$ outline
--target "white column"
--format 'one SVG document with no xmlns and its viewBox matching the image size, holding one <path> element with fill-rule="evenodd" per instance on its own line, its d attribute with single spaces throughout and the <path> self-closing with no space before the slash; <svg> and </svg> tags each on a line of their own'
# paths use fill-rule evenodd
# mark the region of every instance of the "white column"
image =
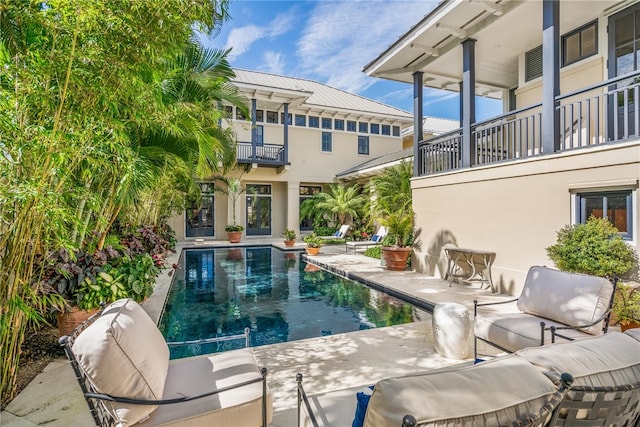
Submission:
<svg viewBox="0 0 640 427">
<path fill-rule="evenodd" d="M 287 207 L 286 228 L 294 230 L 299 236 L 300 232 L 300 217 L 299 212 L 300 186 L 300 182 L 293 181 L 295 182 L 287 182 Z"/>
</svg>

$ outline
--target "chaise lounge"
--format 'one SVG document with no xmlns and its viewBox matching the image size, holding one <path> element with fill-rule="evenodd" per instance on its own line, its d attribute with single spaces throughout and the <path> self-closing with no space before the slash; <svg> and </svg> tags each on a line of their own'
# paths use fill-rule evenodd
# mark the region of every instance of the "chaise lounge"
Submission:
<svg viewBox="0 0 640 427">
<path fill-rule="evenodd" d="M 266 382 L 266 368 L 260 369 L 251 350 L 247 348 L 223 353 L 170 360 L 168 346 L 155 324 L 142 308 L 132 299 L 123 299 L 112 303 L 79 327 L 70 337 L 64 336 L 61 340 L 97 426 L 188 426 L 217 425 L 235 427 L 251 427 L 266 426 L 272 418 L 272 398 Z"/>
<path fill-rule="evenodd" d="M 345 252 L 349 252 L 348 251 L 350 247 L 355 255 L 357 248 L 362 247 L 366 248 L 372 246 L 380 245 L 384 237 L 386 236 L 387 232 L 386 228 L 384 226 L 380 226 L 376 233 L 368 240 L 360 241 L 347 241 L 345 244 Z"/>
</svg>

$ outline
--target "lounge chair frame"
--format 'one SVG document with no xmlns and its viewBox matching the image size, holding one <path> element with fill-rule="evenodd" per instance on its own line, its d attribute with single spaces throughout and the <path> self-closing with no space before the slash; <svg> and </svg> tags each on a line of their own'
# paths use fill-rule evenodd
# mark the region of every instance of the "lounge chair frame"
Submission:
<svg viewBox="0 0 640 427">
<path fill-rule="evenodd" d="M 260 368 L 260 377 L 198 395 L 188 396 L 172 399 L 150 400 L 140 399 L 122 396 L 115 396 L 99 392 L 94 386 L 86 373 L 79 364 L 72 348 L 76 338 L 96 320 L 102 315 L 103 308 L 76 328 L 71 336 L 64 336 L 59 339 L 60 344 L 64 348 L 65 354 L 69 360 L 93 419 L 97 427 L 109 427 L 116 426 L 117 422 L 103 402 L 108 401 L 127 404 L 146 405 L 166 405 L 186 402 L 203 398 L 255 383 L 262 382 L 262 425 L 267 426 L 267 371 L 265 367 Z M 245 339 L 245 348 L 249 343 L 249 329 L 245 328 L 244 334 L 178 342 L 168 342 L 167 345 L 171 346 L 189 344 L 200 344 L 241 339 Z"/>
</svg>

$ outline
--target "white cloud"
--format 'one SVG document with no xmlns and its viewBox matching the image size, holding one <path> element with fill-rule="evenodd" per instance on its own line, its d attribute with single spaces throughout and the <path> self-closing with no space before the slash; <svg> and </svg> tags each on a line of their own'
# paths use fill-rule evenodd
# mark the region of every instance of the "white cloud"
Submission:
<svg viewBox="0 0 640 427">
<path fill-rule="evenodd" d="M 226 43 L 225 49 L 233 48 L 231 56 L 232 59 L 240 56 L 251 49 L 252 44 L 263 38 L 268 38 L 273 39 L 286 33 L 292 29 L 296 21 L 295 14 L 290 11 L 287 13 L 283 13 L 278 15 L 269 23 L 265 26 L 250 25 L 234 28 L 229 33 Z"/>
<path fill-rule="evenodd" d="M 268 51 L 263 54 L 264 65 L 260 69 L 260 70 L 275 74 L 285 74 L 285 64 L 283 56 L 280 52 Z"/>
<path fill-rule="evenodd" d="M 299 60 L 299 74 L 313 75 L 315 79 L 350 92 L 359 93 L 374 84 L 377 80 L 362 74 L 362 68 L 402 35 L 435 6 L 438 2 L 382 1 L 346 1 L 344 2 L 320 2 L 312 12 L 297 44 L 297 53 Z"/>
</svg>

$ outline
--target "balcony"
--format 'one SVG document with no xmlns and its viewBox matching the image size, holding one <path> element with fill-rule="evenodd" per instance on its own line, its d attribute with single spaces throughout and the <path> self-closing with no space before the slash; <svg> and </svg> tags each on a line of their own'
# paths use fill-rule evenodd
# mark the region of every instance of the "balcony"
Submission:
<svg viewBox="0 0 640 427">
<path fill-rule="evenodd" d="M 254 145 L 249 142 L 237 142 L 237 163 L 242 164 L 250 164 L 263 167 L 280 168 L 283 170 L 291 164 L 287 160 L 287 155 L 285 145 L 273 144 Z"/>
<path fill-rule="evenodd" d="M 640 112 L 637 106 L 637 101 L 640 97 L 640 72 L 634 72 L 577 91 L 559 96 L 555 98 L 556 108 L 559 115 L 559 146 L 554 152 L 561 152 L 592 147 L 640 138 Z M 519 160 L 545 154 L 542 142 L 542 104 L 536 104 L 472 125 L 471 148 L 472 167 Z M 418 142 L 418 176 L 422 176 L 462 169 L 463 129 L 458 129 L 430 140 Z"/>
</svg>

